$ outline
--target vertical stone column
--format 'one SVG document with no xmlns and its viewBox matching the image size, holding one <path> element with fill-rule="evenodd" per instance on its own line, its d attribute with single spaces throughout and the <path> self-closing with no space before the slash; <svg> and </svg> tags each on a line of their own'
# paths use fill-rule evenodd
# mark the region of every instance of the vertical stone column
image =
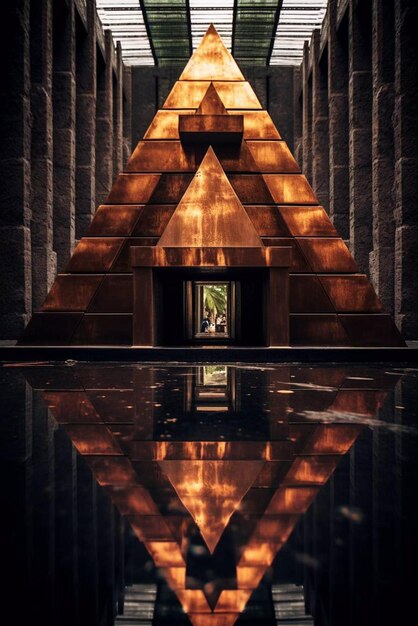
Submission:
<svg viewBox="0 0 418 626">
<path fill-rule="evenodd" d="M 113 66 L 114 48 L 111 30 L 105 30 L 105 61 L 98 60 L 96 120 L 96 205 L 103 203 L 110 191 L 113 178 Z"/>
<path fill-rule="evenodd" d="M 123 83 L 124 95 L 123 118 L 123 165 L 125 166 L 132 152 L 132 80 L 131 67 L 127 66 L 123 66 Z"/>
<path fill-rule="evenodd" d="M 75 38 L 75 7 L 74 2 L 69 2 L 68 6 L 63 2 L 55 2 L 54 7 L 54 33 L 53 42 L 54 48 L 53 71 L 53 223 L 54 248 L 57 255 L 57 272 L 62 272 L 67 264 L 73 250 L 75 241 L 75 177 L 76 155 L 76 97 L 75 74 L 76 47 Z"/>
<path fill-rule="evenodd" d="M 53 134 L 52 125 L 53 121 L 52 106 L 52 0 L 42 0 L 38 2 L 32 2 L 30 8 L 31 97 L 32 132 L 31 151 L 31 209 L 32 217 L 31 224 L 32 266 L 32 304 L 35 309 L 41 306 L 56 274 L 56 255 L 53 249 Z"/>
<path fill-rule="evenodd" d="M 293 99 L 294 121 L 293 125 L 294 129 L 294 155 L 296 160 L 299 164 L 303 164 L 302 139 L 302 105 L 300 96 L 301 78 L 301 73 L 299 68 L 294 68 L 293 93 Z"/>
<path fill-rule="evenodd" d="M 123 71 L 122 52 L 120 43 L 118 41 L 116 51 L 116 78 L 114 86 L 113 95 L 114 99 L 113 108 L 114 139 L 113 154 L 113 173 L 115 178 L 122 170 L 123 166 Z"/>
<path fill-rule="evenodd" d="M 0 160 L 1 172 L 0 195 L 1 215 L 0 232 L 2 244 L 0 248 L 0 286 L 1 296 L 0 321 L 2 339 L 16 339 L 21 333 L 31 314 L 31 270 L 30 195 L 31 191 L 30 154 L 31 128 L 30 99 L 29 0 L 9 0 L 2 5 L 2 16 L 5 32 L 0 42 L 0 50 L 2 59 L 0 89 L 0 107 L 2 120 L 0 142 Z M 13 33 L 13 37 L 6 37 L 7 32 Z"/>
<path fill-rule="evenodd" d="M 87 0 L 87 33 L 80 20 L 77 22 L 76 81 L 76 214 L 76 238 L 78 239 L 86 233 L 95 210 L 95 156 L 96 134 L 95 130 L 96 112 L 96 51 L 97 47 L 96 38 L 96 0 Z"/>
<path fill-rule="evenodd" d="M 329 123 L 329 137 L 330 211 L 330 215 L 334 225 L 340 235 L 347 240 L 349 236 L 349 183 L 348 160 L 348 62 L 347 25 L 344 19 L 337 32 L 337 18 L 338 0 L 329 0 L 328 9 L 328 77 Z"/>
<path fill-rule="evenodd" d="M 361 271 L 367 273 L 369 268 L 369 254 L 372 248 L 372 204 L 371 163 L 372 87 L 371 64 L 371 8 L 369 3 L 358 3 L 354 0 L 350 0 L 349 5 L 349 157 L 350 226 L 350 248 Z"/>
<path fill-rule="evenodd" d="M 394 252 L 395 236 L 394 213 L 394 136 L 393 129 L 394 93 L 394 4 L 383 0 L 373 0 L 372 61 L 373 94 L 372 115 L 372 198 L 373 222 L 373 247 L 369 260 L 371 279 L 387 313 L 393 313 L 394 307 Z"/>
<path fill-rule="evenodd" d="M 316 29 L 312 32 L 311 48 L 312 70 L 312 183 L 314 190 L 318 197 L 320 203 L 324 206 L 327 211 L 329 210 L 329 127 L 328 104 L 328 87 L 327 64 L 320 60 L 320 30 Z"/>
<path fill-rule="evenodd" d="M 303 52 L 302 73 L 302 142 L 303 164 L 303 172 L 310 182 L 312 181 L 312 85 L 310 73 L 310 59 L 309 42 L 305 40 Z"/>
<path fill-rule="evenodd" d="M 416 207 L 418 160 L 418 111 L 417 107 L 418 89 L 418 77 L 416 69 L 418 65 L 418 39 L 415 26 L 418 18 L 418 4 L 410 0 L 395 0 L 395 114 L 394 121 L 395 143 L 395 212 L 396 232 L 395 255 L 395 319 L 405 338 L 416 339 L 418 335 L 418 295 L 416 287 L 418 260 L 418 214 Z"/>
</svg>

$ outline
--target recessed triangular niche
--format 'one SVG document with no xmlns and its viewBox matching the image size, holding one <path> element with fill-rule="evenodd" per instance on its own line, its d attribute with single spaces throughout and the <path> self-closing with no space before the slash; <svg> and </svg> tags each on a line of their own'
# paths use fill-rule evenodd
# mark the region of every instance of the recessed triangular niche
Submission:
<svg viewBox="0 0 418 626">
<path fill-rule="evenodd" d="M 257 247 L 270 262 L 279 249 L 291 251 L 286 289 L 289 299 L 287 318 L 289 346 L 394 346 L 405 345 L 390 316 L 383 312 L 381 303 L 366 275 L 361 274 L 345 243 L 335 230 L 328 216 L 273 123 L 213 26 L 211 26 L 129 160 L 126 170 L 117 177 L 105 204 L 98 207 L 89 230 L 77 245 L 65 271 L 58 275 L 41 309 L 35 312 L 21 339 L 20 344 L 53 345 L 133 345 L 133 323 L 134 311 L 132 258 L 132 250 L 150 250 L 157 251 L 167 247 L 242 248 Z M 185 117 L 193 118 L 188 142 L 182 139 L 180 129 Z M 201 124 L 210 131 L 201 136 Z"/>
</svg>

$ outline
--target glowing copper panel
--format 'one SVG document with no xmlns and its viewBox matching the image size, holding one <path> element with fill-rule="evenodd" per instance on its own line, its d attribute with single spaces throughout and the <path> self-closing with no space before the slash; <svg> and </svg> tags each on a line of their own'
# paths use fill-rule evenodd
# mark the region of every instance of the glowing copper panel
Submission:
<svg viewBox="0 0 418 626">
<path fill-rule="evenodd" d="M 208 29 L 199 46 L 189 61 L 181 75 L 179 80 L 216 80 L 243 81 L 245 80 L 235 61 L 230 53 L 223 44 L 212 24 Z"/>
</svg>

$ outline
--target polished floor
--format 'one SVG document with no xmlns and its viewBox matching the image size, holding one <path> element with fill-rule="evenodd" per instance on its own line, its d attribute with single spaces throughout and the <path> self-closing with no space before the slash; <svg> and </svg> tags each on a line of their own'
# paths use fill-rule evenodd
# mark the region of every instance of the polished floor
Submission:
<svg viewBox="0 0 418 626">
<path fill-rule="evenodd" d="M 18 625 L 41 619 L 43 624 L 111 624 L 169 626 L 271 626 L 278 624 L 327 626 L 401 624 L 411 598 L 417 553 L 418 403 L 418 369 L 408 367 L 365 365 L 188 365 L 101 363 L 4 363 L 0 373 L 2 399 L 1 444 L 3 520 L 3 568 L 8 574 L 3 605 Z"/>
</svg>

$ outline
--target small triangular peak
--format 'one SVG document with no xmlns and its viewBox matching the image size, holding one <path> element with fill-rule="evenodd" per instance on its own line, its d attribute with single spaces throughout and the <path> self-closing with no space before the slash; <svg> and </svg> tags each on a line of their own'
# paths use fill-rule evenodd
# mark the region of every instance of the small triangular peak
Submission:
<svg viewBox="0 0 418 626">
<path fill-rule="evenodd" d="M 221 100 L 212 82 L 211 82 L 201 102 L 199 107 L 196 112 L 197 115 L 223 115 L 228 114 L 227 110 Z"/>
<path fill-rule="evenodd" d="M 179 203 L 157 245 L 167 247 L 263 247 L 263 243 L 244 208 L 234 191 L 212 148 L 208 147 L 206 154 L 188 188 Z"/>
<path fill-rule="evenodd" d="M 190 59 L 180 77 L 180 80 L 214 80 L 245 81 L 244 77 L 239 68 L 235 60 L 225 46 L 215 27 L 211 24 L 198 47 Z"/>
</svg>

